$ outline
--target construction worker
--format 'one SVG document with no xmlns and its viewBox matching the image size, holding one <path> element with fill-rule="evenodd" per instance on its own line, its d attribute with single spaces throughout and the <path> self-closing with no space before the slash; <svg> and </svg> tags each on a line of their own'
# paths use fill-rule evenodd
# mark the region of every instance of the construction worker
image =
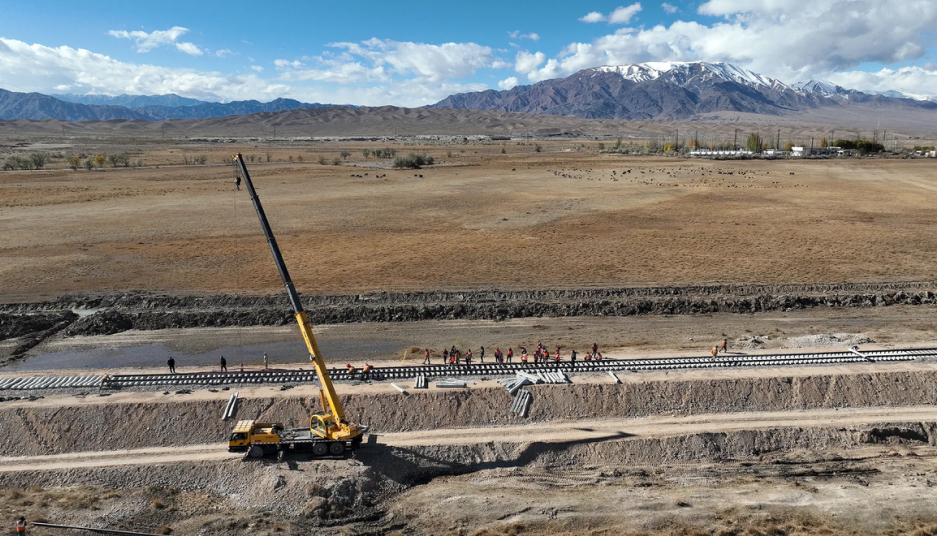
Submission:
<svg viewBox="0 0 937 536">
<path fill-rule="evenodd" d="M 225 373 L 228 371 L 226 361 L 223 355 L 220 358 L 220 371 Z"/>
<path fill-rule="evenodd" d="M 173 357 L 170 357 L 167 362 L 168 367 L 171 374 L 175 374 L 176 373 L 175 368 L 175 361 Z"/>
<path fill-rule="evenodd" d="M 507 352 L 507 356 L 506 354 L 508 364 L 509 363 L 512 363 L 513 353 L 513 349 L 509 347 L 509 349 Z"/>
<path fill-rule="evenodd" d="M 503 355 L 498 346 L 495 351 L 494 356 L 496 363 L 503 363 Z"/>
<path fill-rule="evenodd" d="M 471 366 L 471 362 L 473 358 L 473 353 L 471 349 L 468 349 L 466 355 L 465 360 L 466 366 Z"/>
<path fill-rule="evenodd" d="M 355 373 L 356 375 L 357 370 L 355 367 L 350 364 L 346 364 L 346 369 L 348 373 L 350 379 L 354 379 Z"/>
<path fill-rule="evenodd" d="M 591 361 L 592 359 L 592 354 L 587 352 L 587 353 L 584 359 L 586 361 Z"/>
<path fill-rule="evenodd" d="M 722 352 L 725 353 L 726 353 L 727 349 L 727 339 L 724 339 L 722 343 Z"/>
<path fill-rule="evenodd" d="M 236 190 L 238 191 L 240 190 L 241 178 L 239 173 L 236 177 L 235 186 L 236 184 Z"/>
<path fill-rule="evenodd" d="M 428 348 L 425 348 L 424 354 L 425 356 L 424 360 L 422 364 L 425 365 L 430 365 L 430 352 Z"/>
<path fill-rule="evenodd" d="M 575 350 L 572 350 L 570 359 L 573 363 L 576 361 L 577 353 Z"/>
<path fill-rule="evenodd" d="M 449 359 L 449 353 L 447 349 L 444 349 L 442 353 L 442 358 L 444 366 L 448 363 Z"/>
<path fill-rule="evenodd" d="M 15 525 L 15 531 L 18 536 L 25 535 L 26 533 L 26 520 L 24 516 L 20 516 Z"/>
<path fill-rule="evenodd" d="M 594 342 L 592 346 L 592 354 L 595 356 L 598 350 L 598 347 L 596 342 Z"/>
<path fill-rule="evenodd" d="M 480 352 L 479 356 L 480 360 L 480 363 L 484 363 L 485 350 L 484 346 L 481 346 L 480 348 Z"/>
<path fill-rule="evenodd" d="M 528 361 L 528 355 L 526 351 L 522 351 L 522 355 L 521 357 L 523 364 L 525 364 L 526 365 Z"/>
<path fill-rule="evenodd" d="M 716 346 L 714 346 L 711 351 L 713 358 L 716 358 L 718 353 L 718 347 Z"/>
<path fill-rule="evenodd" d="M 266 353 L 264 353 L 263 356 L 263 363 L 264 369 L 268 369 L 269 367 L 269 359 Z"/>
<path fill-rule="evenodd" d="M 561 362 L 560 349 L 559 345 L 556 349 L 554 357 L 556 362 Z"/>
<path fill-rule="evenodd" d="M 366 380 L 370 380 L 370 376 L 372 368 L 370 364 L 366 363 L 363 368 L 363 370 L 362 379 Z"/>
</svg>

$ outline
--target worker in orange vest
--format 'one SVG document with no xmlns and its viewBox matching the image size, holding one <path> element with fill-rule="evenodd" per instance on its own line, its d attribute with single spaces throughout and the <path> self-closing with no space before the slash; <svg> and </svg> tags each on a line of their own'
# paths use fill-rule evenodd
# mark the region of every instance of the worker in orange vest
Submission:
<svg viewBox="0 0 937 536">
<path fill-rule="evenodd" d="M 362 379 L 369 380 L 370 380 L 371 366 L 370 364 L 366 363 L 363 368 L 363 372 Z"/>
<path fill-rule="evenodd" d="M 714 358 L 717 356 L 718 352 L 718 347 L 716 346 L 714 346 L 711 351 L 711 353 Z"/>
<path fill-rule="evenodd" d="M 25 535 L 26 531 L 26 520 L 24 516 L 20 516 L 16 523 L 15 528 L 17 535 Z"/>
</svg>

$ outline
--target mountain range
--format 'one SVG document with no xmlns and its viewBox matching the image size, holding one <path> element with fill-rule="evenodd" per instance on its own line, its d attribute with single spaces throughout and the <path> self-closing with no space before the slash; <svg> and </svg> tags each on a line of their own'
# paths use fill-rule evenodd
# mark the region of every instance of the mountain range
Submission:
<svg viewBox="0 0 937 536">
<path fill-rule="evenodd" d="M 651 62 L 647 63 L 584 69 L 566 78 L 553 79 L 500 91 L 490 90 L 452 95 L 431 106 L 441 108 L 501 111 L 571 116 L 594 119 L 628 119 L 680 120 L 727 112 L 766 115 L 795 115 L 826 107 L 882 106 L 933 111 L 937 110 L 937 102 L 911 99 L 901 93 L 872 94 L 843 88 L 832 83 L 813 80 L 790 85 L 731 64 L 700 62 Z"/>
<path fill-rule="evenodd" d="M 568 77 L 548 80 L 500 91 L 490 90 L 452 95 L 426 108 L 510 112 L 594 119 L 677 121 L 691 120 L 724 121 L 755 116 L 796 116 L 815 121 L 845 115 L 854 124 L 872 112 L 917 117 L 920 122 L 933 122 L 937 117 L 937 101 L 893 91 L 877 93 L 847 89 L 826 81 L 810 80 L 789 85 L 777 80 L 728 63 L 712 62 L 650 62 L 646 63 L 584 69 Z M 38 93 L 16 93 L 0 89 L 0 120 L 25 119 L 58 119 L 71 122 L 121 120 L 160 121 L 170 119 L 203 119 L 330 106 L 281 98 L 265 103 L 253 100 L 222 103 L 201 101 L 176 95 L 46 95 Z"/>
<path fill-rule="evenodd" d="M 137 119 L 149 121 L 157 121 L 169 119 L 201 119 L 266 112 L 275 112 L 303 108 L 316 108 L 330 105 L 315 103 L 304 103 L 296 100 L 279 98 L 266 103 L 251 100 L 222 103 L 204 102 L 173 95 L 151 96 L 138 96 L 124 95 L 117 97 L 104 98 L 92 96 L 67 96 L 75 100 L 85 100 L 91 103 L 72 102 L 40 93 L 18 93 L 0 89 L 0 119 L 8 120 L 13 119 L 59 119 L 72 122 L 85 121 L 102 121 L 118 119 Z M 127 105 L 107 104 L 109 102 L 123 102 Z M 191 101 L 195 104 L 171 104 L 176 103 L 187 103 Z"/>
</svg>

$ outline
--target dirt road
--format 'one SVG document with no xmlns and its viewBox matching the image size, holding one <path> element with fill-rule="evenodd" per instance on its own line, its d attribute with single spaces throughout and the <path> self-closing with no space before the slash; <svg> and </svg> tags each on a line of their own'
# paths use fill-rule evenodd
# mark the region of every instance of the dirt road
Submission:
<svg viewBox="0 0 937 536">
<path fill-rule="evenodd" d="M 845 426 L 883 422 L 929 421 L 934 419 L 934 406 L 912 406 L 897 408 L 873 408 L 781 412 L 753 412 L 701 415 L 685 417 L 651 417 L 639 419 L 595 420 L 541 423 L 531 425 L 465 429 L 445 429 L 400 433 L 380 434 L 377 439 L 378 444 L 393 447 L 435 446 L 487 443 L 552 443 L 578 441 L 607 441 L 662 437 L 691 434 L 792 427 L 816 427 Z M 177 462 L 232 460 L 243 456 L 238 453 L 229 453 L 223 443 L 110 451 L 80 452 L 56 455 L 0 458 L 0 472 L 19 471 L 45 471 L 84 467 L 167 464 Z"/>
</svg>

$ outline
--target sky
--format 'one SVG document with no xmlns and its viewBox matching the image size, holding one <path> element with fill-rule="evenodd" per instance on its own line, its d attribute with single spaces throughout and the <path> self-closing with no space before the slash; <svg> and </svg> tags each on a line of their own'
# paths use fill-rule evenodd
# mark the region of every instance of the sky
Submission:
<svg viewBox="0 0 937 536">
<path fill-rule="evenodd" d="M 212 101 L 292 99 L 335 104 L 419 106 L 434 103 L 453 93 L 513 87 L 566 76 L 588 67 L 659 61 L 725 61 L 789 83 L 810 79 L 827 80 L 851 89 L 880 91 L 897 90 L 911 95 L 937 96 L 937 0 L 754 0 L 549 2 L 520 0 L 320 2 L 154 1 L 5 0 L 0 25 L 0 89 L 46 93 L 175 94 Z"/>
</svg>

